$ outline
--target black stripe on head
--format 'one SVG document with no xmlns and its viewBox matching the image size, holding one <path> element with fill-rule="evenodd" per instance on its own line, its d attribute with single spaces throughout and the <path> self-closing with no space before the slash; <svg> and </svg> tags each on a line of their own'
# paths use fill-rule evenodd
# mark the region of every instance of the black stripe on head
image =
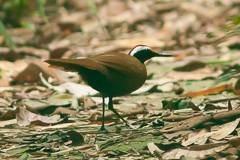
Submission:
<svg viewBox="0 0 240 160">
<path fill-rule="evenodd" d="M 158 53 L 153 50 L 149 47 L 144 45 L 139 45 L 135 47 L 129 52 L 129 55 L 136 57 L 137 59 L 143 63 L 147 60 L 153 57 L 158 56 Z"/>
</svg>

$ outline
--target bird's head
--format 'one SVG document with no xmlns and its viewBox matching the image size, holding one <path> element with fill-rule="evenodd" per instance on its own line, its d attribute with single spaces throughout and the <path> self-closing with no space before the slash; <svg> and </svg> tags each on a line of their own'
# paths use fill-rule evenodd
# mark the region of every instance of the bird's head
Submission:
<svg viewBox="0 0 240 160">
<path fill-rule="evenodd" d="M 136 57 L 137 59 L 143 63 L 147 60 L 153 57 L 171 57 L 174 55 L 164 53 L 160 53 L 156 51 L 155 51 L 149 47 L 145 45 L 138 45 L 134 47 L 129 53 L 129 55 Z"/>
</svg>

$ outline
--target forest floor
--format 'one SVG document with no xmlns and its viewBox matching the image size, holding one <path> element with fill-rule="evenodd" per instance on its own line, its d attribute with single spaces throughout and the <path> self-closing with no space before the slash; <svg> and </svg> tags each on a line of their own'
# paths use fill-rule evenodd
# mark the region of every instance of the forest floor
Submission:
<svg viewBox="0 0 240 160">
<path fill-rule="evenodd" d="M 179 159 L 183 158 L 204 159 L 237 159 L 240 155 L 240 103 L 239 99 L 240 91 L 240 4 L 238 0 L 203 0 L 175 1 L 119 0 L 109 1 L 99 0 L 94 3 L 90 0 L 68 0 L 34 1 L 24 1 L 20 4 L 20 0 L 9 1 L 3 0 L 0 4 L 0 16 L 8 34 L 1 30 L 4 35 L 0 35 L 0 159 L 7 159 L 142 159 Z M 154 58 L 146 62 L 148 76 L 145 83 L 141 88 L 129 95 L 113 98 L 114 107 L 135 129 L 129 128 L 110 111 L 106 110 L 106 128 L 108 132 L 99 131 L 101 126 L 102 106 L 102 100 L 100 94 L 85 84 L 77 74 L 49 68 L 44 60 L 51 58 L 67 58 L 90 57 L 101 53 L 114 52 L 128 53 L 135 46 L 140 44 L 147 45 L 155 50 L 175 55 L 175 57 L 159 58 Z"/>
</svg>

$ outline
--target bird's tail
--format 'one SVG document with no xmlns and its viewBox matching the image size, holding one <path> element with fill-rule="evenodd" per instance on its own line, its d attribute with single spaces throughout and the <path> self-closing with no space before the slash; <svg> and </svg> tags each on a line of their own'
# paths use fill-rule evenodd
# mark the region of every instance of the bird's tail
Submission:
<svg viewBox="0 0 240 160">
<path fill-rule="evenodd" d="M 81 68 L 86 68 L 92 70 L 100 70 L 102 66 L 102 65 L 93 60 L 88 58 L 83 58 L 85 59 L 51 59 L 43 61 L 48 63 L 50 68 L 54 68 L 61 69 L 67 71 L 72 71 L 76 72 L 80 71 Z"/>
</svg>

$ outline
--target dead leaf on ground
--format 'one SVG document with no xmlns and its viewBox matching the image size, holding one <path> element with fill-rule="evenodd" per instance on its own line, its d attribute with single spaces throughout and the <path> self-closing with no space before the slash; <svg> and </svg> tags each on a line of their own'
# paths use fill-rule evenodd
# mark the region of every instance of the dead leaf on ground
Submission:
<svg viewBox="0 0 240 160">
<path fill-rule="evenodd" d="M 94 95 L 98 93 L 99 92 L 95 90 L 89 86 L 80 84 L 73 82 L 66 82 L 58 86 L 54 86 L 47 82 L 41 74 L 40 75 L 40 76 L 42 83 L 50 89 L 52 89 L 56 91 L 63 92 L 67 91 L 72 94 L 77 98 L 78 98 L 89 95 Z"/>
<path fill-rule="evenodd" d="M 54 94 L 49 97 L 46 101 L 49 105 L 56 106 L 60 106 L 69 105 L 74 109 L 76 109 L 74 110 L 78 109 L 78 101 L 76 97 L 70 94 L 65 93 L 61 93 L 55 92 Z"/>
<path fill-rule="evenodd" d="M 64 114 L 68 115 L 73 116 L 77 114 L 78 112 L 78 111 L 67 108 L 61 107 L 59 107 L 55 109 L 51 114 L 52 115 L 60 114 L 61 115 L 66 115 Z"/>
<path fill-rule="evenodd" d="M 83 97 L 82 98 L 82 102 L 85 110 L 92 109 L 97 107 L 96 103 L 92 98 L 85 96 Z"/>
<path fill-rule="evenodd" d="M 232 84 L 226 84 L 216 87 L 214 87 L 199 91 L 194 92 L 190 92 L 185 94 L 178 95 L 178 97 L 195 97 L 207 95 L 216 93 L 228 90 L 232 90 L 233 88 Z"/>
<path fill-rule="evenodd" d="M 21 93 L 18 94 L 19 97 L 33 99 L 44 99 L 48 97 L 52 92 L 52 91 L 47 88 L 40 86 L 30 86 L 28 87 L 24 87 L 21 92 Z"/>
<path fill-rule="evenodd" d="M 41 111 L 42 111 L 49 107 L 50 105 L 47 103 L 46 102 L 37 100 L 36 100 L 27 99 L 23 100 L 23 102 L 26 106 L 27 109 L 32 112 L 38 114 L 36 113 L 41 113 Z"/>
<path fill-rule="evenodd" d="M 206 66 L 206 67 L 191 71 L 192 72 L 185 72 L 181 71 L 183 72 L 177 71 L 172 71 L 168 72 L 166 76 L 169 78 L 177 80 L 201 80 L 205 78 L 209 78 L 212 77 L 214 78 L 219 76 L 222 72 L 223 71 L 218 71 L 216 72 L 212 66 Z"/>
<path fill-rule="evenodd" d="M 234 87 L 233 93 L 236 95 L 240 95 L 240 79 L 238 79 L 235 84 Z"/>
<path fill-rule="evenodd" d="M 17 111 L 16 116 L 17 120 L 17 124 L 20 126 L 28 126 L 32 124 L 46 126 L 56 124 L 58 124 L 65 121 L 66 123 L 66 120 L 65 119 L 59 120 L 59 116 L 53 116 L 51 117 L 38 115 L 31 112 L 27 110 L 23 107 L 21 107 L 19 106 L 16 111 Z"/>
<path fill-rule="evenodd" d="M 174 91 L 176 95 L 182 94 L 184 92 L 184 88 L 182 87 L 180 83 L 173 83 L 173 91 Z"/>
<path fill-rule="evenodd" d="M 103 7 L 100 8 L 99 12 L 99 16 L 103 18 L 103 19 L 107 19 L 112 18 L 115 16 L 117 16 L 121 14 L 130 8 L 128 7 L 127 3 L 123 2 L 119 0 L 114 0 L 116 1 L 111 1 L 103 6 Z"/>
<path fill-rule="evenodd" d="M 200 111 L 202 110 L 198 108 L 193 102 L 189 102 L 188 105 L 188 107 L 195 111 Z"/>
<path fill-rule="evenodd" d="M 8 120 L 0 121 L 0 127 L 4 127 L 8 125 L 12 125 L 17 123 L 16 119 L 10 119 L 12 120 Z"/>
<path fill-rule="evenodd" d="M 49 58 L 51 59 L 54 58 L 61 58 L 63 55 L 69 48 L 65 47 L 60 47 L 62 48 L 57 48 L 51 51 L 50 54 Z"/>
<path fill-rule="evenodd" d="M 201 116 L 194 117 L 184 120 L 178 122 L 174 122 L 170 123 L 169 124 L 164 126 L 163 128 L 156 132 L 164 133 L 173 132 L 184 130 L 188 130 L 199 125 L 200 124 L 210 121 L 212 118 L 212 116 L 210 115 L 199 115 Z"/>
<path fill-rule="evenodd" d="M 206 66 L 206 63 L 199 61 L 198 61 L 194 60 L 196 61 L 191 61 L 186 64 L 182 66 L 173 68 L 173 70 L 178 71 L 185 72 L 189 72 L 203 68 Z"/>
<path fill-rule="evenodd" d="M 184 137 L 188 134 L 192 132 L 193 131 L 188 130 L 190 131 L 179 131 L 172 133 L 166 133 L 162 134 L 168 139 L 171 140 L 173 138 L 180 137 Z"/>
<path fill-rule="evenodd" d="M 8 79 L 4 77 L 0 78 L 0 87 L 9 87 L 10 86 L 9 79 Z"/>
<path fill-rule="evenodd" d="M 239 120 L 238 118 L 237 120 L 230 122 L 221 126 L 218 127 L 221 129 L 217 129 L 219 130 L 203 133 L 195 135 L 197 136 L 192 137 L 186 141 L 181 144 L 184 146 L 188 146 L 194 143 L 195 144 L 201 144 L 202 140 L 205 139 L 212 138 L 218 140 L 220 140 L 224 138 L 230 134 L 235 130 L 239 123 L 240 118 Z"/>
<path fill-rule="evenodd" d="M 71 141 L 72 139 L 72 144 L 70 145 L 76 146 L 80 146 L 84 145 L 84 137 L 79 133 L 75 131 L 68 131 L 67 133 L 70 137 Z"/>
<path fill-rule="evenodd" d="M 193 146 L 186 148 L 178 148 L 170 151 L 163 154 L 163 159 L 180 159 L 181 157 L 196 158 L 201 158 L 201 159 L 208 155 L 211 155 L 217 152 L 220 152 L 225 149 L 229 146 L 229 144 L 225 144 L 219 143 L 221 144 L 211 144 L 203 145 Z"/>
<path fill-rule="evenodd" d="M 48 79 L 50 77 L 58 77 L 54 71 L 48 68 L 48 65 L 40 60 L 34 60 L 33 62 L 29 64 L 25 70 L 20 73 L 15 77 L 14 76 L 13 80 L 10 82 L 14 84 L 23 83 L 37 83 L 41 82 L 39 75 L 41 72 L 45 78 L 46 79 Z"/>
<path fill-rule="evenodd" d="M 232 110 L 233 110 L 233 108 L 230 100 L 228 100 L 228 105 L 227 106 L 229 111 Z"/>
<path fill-rule="evenodd" d="M 213 19 L 220 16 L 225 13 L 228 9 L 229 8 L 226 8 L 222 7 L 224 8 L 219 7 L 215 8 L 211 8 L 204 6 L 200 3 L 196 3 L 184 2 L 185 3 L 181 3 L 180 8 L 189 12 L 195 13 L 195 14 L 211 20 L 212 19 Z"/>
<path fill-rule="evenodd" d="M 147 146 L 151 154 L 155 155 L 161 159 L 162 159 L 162 155 L 163 151 L 158 148 L 153 142 L 151 142 L 147 144 Z"/>
<path fill-rule="evenodd" d="M 50 115 L 59 114 L 66 114 L 75 115 L 78 111 L 77 112 L 78 106 L 78 101 L 73 95 L 65 93 L 57 93 L 57 92 L 53 94 L 46 100 L 36 100 L 27 99 L 23 100 L 23 102 L 26 106 L 27 109 L 32 112 L 38 114 L 52 114 Z M 65 107 L 62 107 L 63 106 Z"/>
<path fill-rule="evenodd" d="M 8 111 L 2 115 L 0 117 L 0 121 L 3 121 L 12 119 L 16 118 L 16 110 L 10 110 Z"/>
</svg>

